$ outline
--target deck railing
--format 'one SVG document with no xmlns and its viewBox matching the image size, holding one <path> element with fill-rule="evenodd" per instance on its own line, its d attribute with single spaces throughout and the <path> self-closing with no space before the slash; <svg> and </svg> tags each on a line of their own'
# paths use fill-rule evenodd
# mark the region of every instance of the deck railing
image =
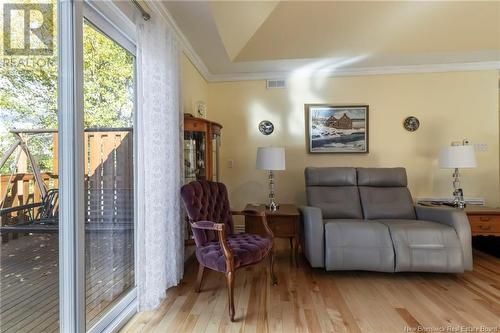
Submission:
<svg viewBox="0 0 500 333">
<path fill-rule="evenodd" d="M 6 193 L 4 202 L 0 202 L 0 208 L 8 208 L 39 202 L 41 201 L 41 194 L 40 190 L 36 184 L 34 175 L 31 173 L 19 173 L 12 176 L 8 175 L 0 175 L 0 195 Z M 8 225 L 25 222 L 29 218 L 27 210 L 9 213 L 8 215 L 0 217 L 1 225 Z M 58 176 L 51 173 L 42 173 L 41 176 L 43 183 L 49 188 L 57 188 L 58 184 Z M 34 208 L 34 212 L 31 212 L 36 215 L 38 208 Z"/>
<path fill-rule="evenodd" d="M 111 223 L 122 222 L 131 223 L 133 219 L 133 166 L 132 162 L 133 154 L 133 138 L 131 129 L 124 128 L 122 129 L 90 129 L 85 131 L 84 149 L 85 157 L 85 177 L 84 184 L 86 192 L 85 198 L 86 222 Z M 13 175 L 0 175 L 0 196 L 4 195 L 6 187 L 8 191 L 4 201 L 0 197 L 0 208 L 8 208 L 41 201 L 40 190 L 35 182 L 33 173 L 18 173 Z M 53 146 L 53 167 L 54 173 L 42 173 L 42 179 L 47 188 L 58 188 L 58 174 L 57 152 L 58 140 L 57 133 L 51 131 Z M 0 218 L 1 225 L 10 225 L 24 222 L 29 216 L 24 212 L 13 212 Z"/>
</svg>

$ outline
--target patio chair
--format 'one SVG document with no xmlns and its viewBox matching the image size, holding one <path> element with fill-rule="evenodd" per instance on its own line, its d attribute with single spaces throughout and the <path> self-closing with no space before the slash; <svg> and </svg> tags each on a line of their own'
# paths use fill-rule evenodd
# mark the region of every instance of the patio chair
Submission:
<svg viewBox="0 0 500 333">
<path fill-rule="evenodd" d="M 240 268 L 258 263 L 268 256 L 271 281 L 273 285 L 278 284 L 274 272 L 274 236 L 267 223 L 265 214 L 254 211 L 244 211 L 238 212 L 230 210 L 228 195 L 225 185 L 217 182 L 203 181 L 194 181 L 182 187 L 181 195 L 186 208 L 196 245 L 196 256 L 199 263 L 199 269 L 195 291 L 200 292 L 205 268 L 224 273 L 226 277 L 228 292 L 228 300 L 230 321 L 234 321 L 235 314 L 233 293 L 234 287 L 235 271 Z M 259 216 L 266 231 L 266 236 L 243 233 L 238 235 L 234 231 L 232 215 L 244 215 Z"/>
</svg>

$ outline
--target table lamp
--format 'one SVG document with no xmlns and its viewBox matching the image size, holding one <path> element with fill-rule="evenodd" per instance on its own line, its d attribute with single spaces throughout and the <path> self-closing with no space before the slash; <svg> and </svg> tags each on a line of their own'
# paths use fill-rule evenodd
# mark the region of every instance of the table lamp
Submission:
<svg viewBox="0 0 500 333">
<path fill-rule="evenodd" d="M 274 185 L 274 175 L 273 171 L 281 170 L 285 170 L 285 152 L 284 148 L 280 147 L 259 147 L 257 151 L 256 166 L 257 169 L 265 170 L 269 171 L 269 204 L 265 206 L 272 211 L 276 211 L 279 207 L 275 200 Z"/>
<path fill-rule="evenodd" d="M 451 146 L 443 148 L 440 152 L 439 159 L 439 164 L 440 168 L 449 168 L 454 169 L 453 178 L 453 189 L 454 187 L 453 196 L 453 205 L 460 208 L 465 208 L 465 202 L 462 189 L 460 187 L 460 178 L 459 169 L 464 168 L 474 168 L 477 166 L 474 148 L 472 145 L 468 145 L 465 140 L 462 144 L 458 142 L 453 142 Z"/>
</svg>

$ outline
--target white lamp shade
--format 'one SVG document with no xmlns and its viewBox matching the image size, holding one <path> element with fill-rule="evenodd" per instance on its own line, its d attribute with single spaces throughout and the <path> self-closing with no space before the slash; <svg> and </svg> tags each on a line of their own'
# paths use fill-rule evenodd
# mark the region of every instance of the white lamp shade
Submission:
<svg viewBox="0 0 500 333">
<path fill-rule="evenodd" d="M 451 146 L 444 148 L 440 151 L 439 160 L 439 164 L 440 168 L 473 168 L 477 166 L 474 148 L 472 145 L 458 145 L 456 146 Z"/>
<path fill-rule="evenodd" d="M 259 147 L 257 151 L 256 166 L 257 169 L 268 170 L 285 170 L 285 149 L 281 147 Z"/>
</svg>

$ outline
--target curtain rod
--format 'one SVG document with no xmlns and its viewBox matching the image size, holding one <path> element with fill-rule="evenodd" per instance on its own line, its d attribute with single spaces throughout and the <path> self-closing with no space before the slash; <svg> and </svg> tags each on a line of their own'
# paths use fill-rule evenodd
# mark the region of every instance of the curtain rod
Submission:
<svg viewBox="0 0 500 333">
<path fill-rule="evenodd" d="M 145 11 L 143 7 L 141 6 L 137 0 L 131 0 L 132 2 L 141 13 L 142 16 L 145 21 L 148 21 L 151 17 L 149 13 Z"/>
</svg>

